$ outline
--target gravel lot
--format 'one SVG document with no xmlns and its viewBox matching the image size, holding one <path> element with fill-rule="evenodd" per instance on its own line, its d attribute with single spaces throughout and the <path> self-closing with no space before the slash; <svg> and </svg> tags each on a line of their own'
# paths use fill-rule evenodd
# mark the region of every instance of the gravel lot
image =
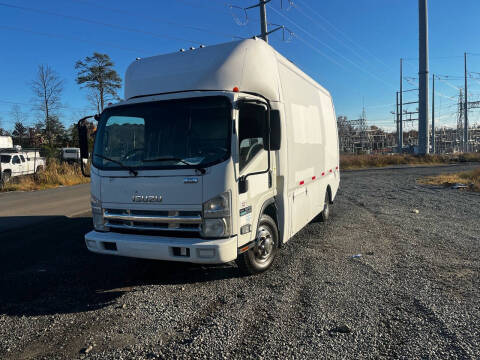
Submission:
<svg viewBox="0 0 480 360">
<path fill-rule="evenodd" d="M 153 262 L 91 254 L 85 248 L 82 235 L 92 227 L 88 214 L 71 219 L 54 216 L 40 224 L 0 233 L 0 359 L 55 359 L 256 358 L 449 358 L 480 359 L 480 195 L 469 192 L 416 185 L 415 179 L 421 176 L 467 169 L 470 165 L 452 167 L 405 168 L 346 172 L 342 174 L 341 188 L 328 223 L 312 223 L 295 236 L 281 252 L 271 271 L 254 277 L 240 277 L 235 265 L 201 266 Z"/>
</svg>

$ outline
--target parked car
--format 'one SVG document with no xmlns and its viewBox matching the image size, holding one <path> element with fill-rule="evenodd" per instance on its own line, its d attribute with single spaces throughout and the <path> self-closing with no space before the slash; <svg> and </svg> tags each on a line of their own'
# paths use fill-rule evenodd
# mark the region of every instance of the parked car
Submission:
<svg viewBox="0 0 480 360">
<path fill-rule="evenodd" d="M 46 164 L 45 158 L 40 157 L 38 150 L 20 150 L 13 148 L 11 149 L 2 149 L 0 153 L 0 165 L 1 183 L 7 183 L 12 177 L 33 174 L 44 169 Z"/>
</svg>

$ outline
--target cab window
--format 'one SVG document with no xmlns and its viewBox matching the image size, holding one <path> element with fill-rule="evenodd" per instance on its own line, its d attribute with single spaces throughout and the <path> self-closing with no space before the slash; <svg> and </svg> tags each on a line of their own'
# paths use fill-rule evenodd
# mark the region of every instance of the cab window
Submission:
<svg viewBox="0 0 480 360">
<path fill-rule="evenodd" d="M 18 156 L 14 156 L 12 160 L 12 164 L 21 164 L 21 162 Z"/>
<path fill-rule="evenodd" d="M 265 106 L 258 105 L 256 104 L 246 103 L 240 105 L 239 120 L 239 167 L 240 171 L 259 153 L 264 149 L 264 135 L 266 132 L 266 110 Z"/>
<path fill-rule="evenodd" d="M 25 161 L 25 159 L 23 155 L 20 155 L 20 158 L 23 164 Z"/>
</svg>

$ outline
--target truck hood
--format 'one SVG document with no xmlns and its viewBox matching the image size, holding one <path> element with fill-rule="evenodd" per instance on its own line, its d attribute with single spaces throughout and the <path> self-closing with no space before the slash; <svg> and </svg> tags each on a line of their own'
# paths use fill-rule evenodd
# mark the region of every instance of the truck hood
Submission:
<svg viewBox="0 0 480 360">
<path fill-rule="evenodd" d="M 203 200 L 202 185 L 203 181 L 202 176 L 189 176 L 180 175 L 176 176 L 154 176 L 144 177 L 140 176 L 134 177 L 101 177 L 101 198 L 103 203 L 118 204 L 136 204 L 147 203 L 151 205 L 197 205 L 201 204 Z"/>
</svg>

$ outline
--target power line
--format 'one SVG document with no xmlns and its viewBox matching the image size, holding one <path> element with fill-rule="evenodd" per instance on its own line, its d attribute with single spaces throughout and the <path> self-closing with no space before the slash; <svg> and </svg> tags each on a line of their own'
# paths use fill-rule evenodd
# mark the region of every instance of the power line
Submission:
<svg viewBox="0 0 480 360">
<path fill-rule="evenodd" d="M 173 36 L 146 31 L 134 28 L 121 26 L 116 24 L 112 24 L 98 21 L 85 18 L 58 13 L 44 10 L 26 7 L 0 2 L 0 6 L 31 12 L 38 13 L 46 15 L 54 16 L 77 21 L 98 25 L 115 29 L 119 29 L 125 31 L 144 34 L 155 37 L 182 41 L 198 45 L 202 44 L 201 42 Z"/>
<path fill-rule="evenodd" d="M 217 31 L 197 26 L 182 24 L 183 23 L 174 22 L 157 17 L 147 16 L 138 12 L 132 12 L 131 10 L 126 10 L 117 8 L 113 8 L 109 6 L 104 6 L 97 3 L 85 0 L 71 0 L 71 1 L 88 5 L 93 6 L 97 8 L 106 10 L 109 12 L 115 12 L 117 13 L 131 16 L 134 13 L 142 16 L 142 19 L 146 19 L 153 22 L 157 23 L 159 22 L 185 28 L 203 32 L 208 33 L 214 35 L 220 35 L 228 38 L 232 38 L 236 37 L 236 35 L 220 33 Z"/>
<path fill-rule="evenodd" d="M 147 50 L 128 48 L 114 43 L 108 42 L 87 40 L 82 38 L 75 37 L 43 32 L 27 29 L 15 27 L 0 25 L 0 29 L 4 29 L 7 30 L 20 32 L 31 33 L 37 35 L 60 39 L 69 40 L 79 41 L 81 42 L 102 45 L 108 45 L 109 47 L 116 48 L 122 50 L 136 53 L 143 52 L 148 52 Z"/>
<path fill-rule="evenodd" d="M 297 34 L 294 34 L 295 38 L 299 39 L 302 43 L 309 47 L 316 52 L 330 61 L 334 64 L 340 67 L 345 70 L 348 70 L 345 66 L 341 64 L 332 57 L 322 52 L 317 48 L 309 43 L 309 42 L 305 40 Z"/>
<path fill-rule="evenodd" d="M 336 41 L 341 44 L 347 49 L 350 51 L 361 60 L 365 63 L 370 63 L 370 61 L 356 51 L 349 45 L 343 40 L 339 38 L 336 36 L 324 26 L 319 22 L 314 19 L 314 18 L 307 14 L 299 7 L 295 5 L 292 7 L 294 8 L 301 14 L 322 29 L 324 33 L 325 33 L 331 37 Z M 389 67 L 389 70 L 391 70 L 391 67 Z"/>
<path fill-rule="evenodd" d="M 384 66 L 390 69 L 391 67 L 366 48 L 360 45 L 355 41 L 350 38 L 347 34 L 339 29 L 330 22 L 324 17 L 320 14 L 314 9 L 306 3 L 302 3 L 304 4 L 302 6 L 306 8 L 317 17 L 321 19 L 322 21 L 323 22 L 327 24 L 341 35 L 348 41 L 359 49 L 367 53 L 371 56 L 378 62 Z M 294 1 L 298 2 L 298 0 Z"/>
<path fill-rule="evenodd" d="M 30 106 L 34 106 L 34 104 L 32 103 L 19 102 L 15 101 L 4 100 L 0 100 L 0 103 L 2 103 L 6 105 L 17 105 Z M 61 108 L 65 109 L 78 110 L 84 110 L 89 107 L 87 106 L 86 106 L 82 108 L 76 107 L 72 107 L 68 105 L 65 105 Z"/>
<path fill-rule="evenodd" d="M 271 6 L 267 6 L 272 10 L 280 16 L 284 18 L 290 22 L 299 29 L 305 33 L 310 37 L 329 49 L 338 56 L 342 58 L 363 72 L 374 78 L 379 81 L 387 85 L 387 86 L 395 88 L 394 86 L 388 83 L 379 77 L 367 70 L 366 70 L 333 48 L 316 37 L 307 30 Z"/>
</svg>

